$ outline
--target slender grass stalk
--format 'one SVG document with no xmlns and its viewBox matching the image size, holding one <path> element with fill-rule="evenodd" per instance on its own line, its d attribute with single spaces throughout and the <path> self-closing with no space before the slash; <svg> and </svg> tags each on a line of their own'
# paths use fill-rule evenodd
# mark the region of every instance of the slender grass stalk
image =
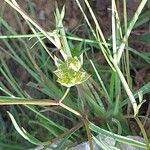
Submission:
<svg viewBox="0 0 150 150">
<path fill-rule="evenodd" d="M 5 77 L 8 82 L 9 80 L 9 82 L 14 90 L 16 91 L 18 95 L 23 96 L 24 96 L 24 92 L 23 91 L 20 87 L 16 81 L 13 77 L 9 69 L 3 59 L 2 61 L 3 67 L 0 68 L 0 71 L 4 77 Z"/>
<path fill-rule="evenodd" d="M 37 38 L 38 40 L 38 42 L 40 42 L 42 46 L 53 60 L 54 60 L 54 58 L 46 46 L 42 40 L 39 36 L 39 35 L 33 27 L 31 23 L 30 22 L 26 20 L 27 23 L 34 34 Z M 32 48 L 31 46 L 30 50 Z"/>
<path fill-rule="evenodd" d="M 120 25 L 120 21 L 119 16 L 117 12 L 116 2 L 113 0 L 112 1 L 112 40 L 113 56 L 113 63 L 114 63 L 118 64 L 119 67 L 119 64 L 117 61 L 117 45 L 119 45 L 119 42 L 118 44 L 117 39 L 119 39 L 121 35 L 122 35 L 121 30 L 119 26 Z M 114 73 L 114 77 L 115 81 L 114 80 L 115 86 L 114 84 L 115 88 L 115 99 L 114 114 L 115 115 L 119 113 L 119 105 L 121 93 L 121 89 L 120 91 L 121 87 L 120 80 L 118 75 L 117 72 L 112 72 Z M 117 20 L 118 18 L 118 22 Z"/>
<path fill-rule="evenodd" d="M 6 94 L 7 95 L 11 97 L 15 97 L 8 91 L 9 90 L 3 87 L 1 87 L 3 84 L 1 83 L 0 82 L 0 90 Z"/>
<path fill-rule="evenodd" d="M 82 13 L 84 17 L 84 18 L 86 21 L 91 31 L 95 38 L 96 36 L 96 34 L 91 24 L 84 11 L 79 1 L 80 0 L 76 0 L 76 2 Z"/>
<path fill-rule="evenodd" d="M 116 28 L 118 30 L 118 37 L 119 39 L 116 39 L 117 40 L 117 45 L 121 44 L 119 42 L 122 41 L 120 40 L 121 39 L 123 38 L 123 33 L 122 33 L 122 26 L 121 26 L 120 16 L 118 11 L 117 9 L 119 6 L 118 7 L 116 5 L 114 5 L 115 8 L 114 8 L 114 11 L 115 11 L 115 18 L 116 18 Z M 117 4 L 119 4 L 119 1 L 117 1 Z M 120 41 L 119 41 L 120 40 Z"/>
<path fill-rule="evenodd" d="M 130 89 L 131 87 L 131 79 L 130 72 L 130 68 L 129 61 L 130 63 L 129 56 L 129 51 L 130 50 L 126 49 L 125 54 L 125 64 L 126 62 L 125 66 L 127 66 L 125 68 L 127 77 L 127 81 L 129 85 Z M 123 0 L 123 12 L 124 16 L 123 14 L 124 18 L 124 28 L 126 34 L 127 31 L 127 11 L 126 4 L 126 0 Z M 127 39 L 126 46 L 128 46 L 128 41 Z"/>
<path fill-rule="evenodd" d="M 113 105 L 112 100 L 111 100 L 106 88 L 97 70 L 93 62 L 92 61 L 91 59 L 90 62 L 93 68 L 100 83 L 104 91 L 108 101 L 111 107 Z"/>
<path fill-rule="evenodd" d="M 24 10 L 22 10 L 15 0 L 11 1 L 9 0 L 5 0 L 6 4 L 7 3 L 12 7 L 19 13 L 20 13 L 22 17 L 26 20 L 27 20 L 32 24 L 38 29 L 40 30 L 38 31 L 41 31 L 45 36 L 46 37 L 57 47 L 56 42 L 55 43 L 54 39 L 53 39 L 48 35 L 50 34 L 47 34 L 41 26 L 32 18 L 30 18 Z"/>
<path fill-rule="evenodd" d="M 18 34 L 16 35 L 0 35 L 0 39 L 19 39 L 32 38 L 37 37 L 37 35 L 33 34 L 19 34 L 21 35 Z M 83 42 L 90 44 L 97 44 L 100 42 L 96 40 L 85 39 L 87 38 L 82 38 L 75 36 L 70 36 L 66 35 L 66 38 L 69 40 Z M 40 37 L 44 39 L 44 35 L 40 32 L 35 33 L 38 34 L 38 37 Z M 48 34 L 52 36 L 56 36 L 56 33 L 47 32 Z M 58 37 L 61 37 L 61 35 L 57 34 Z M 108 43 L 107 42 L 108 46 L 112 46 Z M 102 44 L 104 44 L 103 42 Z"/>
<path fill-rule="evenodd" d="M 116 13 L 115 9 L 116 5 L 114 0 L 112 0 L 112 46 L 113 50 L 114 62 L 117 63 L 116 60 L 117 62 L 117 46 L 116 43 L 117 45 L 116 40 L 116 15 L 115 11 Z"/>
<path fill-rule="evenodd" d="M 150 143 L 148 139 L 147 134 L 144 128 L 142 123 L 138 117 L 135 117 L 135 119 L 137 123 L 139 126 L 144 138 L 146 144 L 147 150 L 150 150 Z"/>
<path fill-rule="evenodd" d="M 89 143 L 90 150 L 94 150 L 92 139 L 91 129 L 90 131 L 89 126 L 89 122 L 87 118 L 86 117 L 83 121 L 85 125 L 85 128 L 86 130 Z"/>
<path fill-rule="evenodd" d="M 28 38 L 33 38 L 38 36 L 36 34 L 22 34 L 18 35 L 20 34 L 12 35 L 8 34 L 10 35 L 0 35 L 0 39 L 19 39 L 23 38 L 21 39 Z M 37 32 L 37 33 L 39 37 L 44 37 L 44 34 L 41 32 Z M 50 36 L 54 36 L 56 34 L 54 33 L 48 32 L 46 33 L 50 35 Z"/>
<path fill-rule="evenodd" d="M 130 69 L 129 60 L 130 62 L 129 57 L 129 50 L 127 49 L 125 49 L 124 56 L 125 54 L 124 59 L 125 73 L 127 78 L 127 82 L 128 82 L 130 88 L 132 88 L 131 82 Z M 127 13 L 126 0 L 123 0 L 123 12 L 124 16 L 123 14 L 124 18 L 124 30 L 126 34 L 127 31 Z M 129 102 L 128 104 L 127 113 L 130 114 L 131 108 L 131 103 Z M 127 47 L 128 45 L 128 39 L 126 45 Z"/>
<path fill-rule="evenodd" d="M 92 19 L 93 19 L 96 26 L 96 28 L 98 31 L 102 40 L 102 41 L 107 49 L 108 49 L 108 46 L 102 31 L 97 20 L 95 15 L 88 1 L 89 0 L 84 0 L 84 1 L 88 8 L 92 17 Z"/>
<path fill-rule="evenodd" d="M 128 96 L 133 107 L 134 113 L 134 115 L 137 115 L 137 104 L 133 94 L 130 89 L 124 77 L 117 64 L 114 64 L 116 70 L 119 76 L 121 81 Z"/>
<path fill-rule="evenodd" d="M 90 122 L 90 126 L 89 124 L 90 129 L 97 133 L 101 133 L 103 136 L 103 134 L 108 136 L 109 137 L 110 137 L 121 143 L 124 143 L 129 145 L 133 145 L 140 148 L 146 149 L 146 144 L 142 142 L 140 142 L 136 140 L 131 139 L 117 134 L 111 132 L 103 129 L 97 126 Z"/>
<path fill-rule="evenodd" d="M 79 8 L 80 8 L 81 11 L 91 31 L 96 40 L 99 41 L 98 44 L 102 51 L 108 63 L 111 67 L 111 68 L 115 70 L 112 64 L 111 59 L 112 59 L 110 50 L 108 48 L 108 44 L 107 44 L 103 34 L 100 28 L 97 20 L 87 0 L 85 0 L 85 2 L 90 12 L 96 26 L 96 31 L 94 30 L 89 20 L 82 7 L 79 1 L 80 0 L 76 0 L 77 3 Z"/>
<path fill-rule="evenodd" d="M 126 32 L 123 38 L 122 44 L 120 46 L 118 50 L 118 55 L 117 53 L 118 56 L 117 58 L 118 60 L 119 63 L 122 56 L 123 51 L 125 47 L 126 43 L 131 32 L 139 16 L 144 7 L 147 2 L 147 0 L 142 0 L 136 12 L 135 13 L 135 14 L 132 19 Z"/>
</svg>

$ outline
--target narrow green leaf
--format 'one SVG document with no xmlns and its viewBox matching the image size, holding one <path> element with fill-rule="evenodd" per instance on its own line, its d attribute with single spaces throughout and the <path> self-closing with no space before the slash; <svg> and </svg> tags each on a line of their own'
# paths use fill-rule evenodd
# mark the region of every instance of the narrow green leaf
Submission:
<svg viewBox="0 0 150 150">
<path fill-rule="evenodd" d="M 113 138 L 117 141 L 123 143 L 136 146 L 137 147 L 143 148 L 146 149 L 146 144 L 132 139 L 119 135 L 116 134 L 103 129 L 97 126 L 90 122 L 89 127 L 91 130 L 97 133 L 101 133 L 102 134 Z"/>
<path fill-rule="evenodd" d="M 47 143 L 43 142 L 40 141 L 32 136 L 23 129 L 24 128 L 21 129 L 17 123 L 15 119 L 10 112 L 7 112 L 15 128 L 22 137 L 31 143 L 37 145 L 47 145 Z"/>
</svg>

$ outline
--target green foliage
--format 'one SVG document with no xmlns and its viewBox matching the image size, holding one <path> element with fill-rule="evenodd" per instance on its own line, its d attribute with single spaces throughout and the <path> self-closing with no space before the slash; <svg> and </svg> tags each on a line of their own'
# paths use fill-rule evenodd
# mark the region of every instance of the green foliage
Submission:
<svg viewBox="0 0 150 150">
<path fill-rule="evenodd" d="M 48 147 L 53 143 L 60 141 L 55 149 L 65 149 L 69 147 L 66 143 L 69 139 L 70 144 L 80 142 L 85 136 L 88 138 L 91 150 L 93 149 L 92 136 L 96 143 L 104 148 L 108 149 L 112 148 L 97 139 L 94 135 L 99 133 L 113 138 L 120 143 L 130 144 L 145 149 L 149 147 L 147 136 L 143 126 L 139 122 L 141 130 L 147 144 L 124 137 L 125 132 L 129 131 L 127 121 L 124 117 L 123 109 L 133 104 L 128 111 L 128 117 L 132 116 L 137 122 L 139 115 L 139 111 L 145 101 L 142 96 L 150 92 L 150 82 L 146 83 L 138 90 L 133 93 L 132 77 L 130 73 L 132 60 L 130 58 L 131 54 L 145 61 L 144 63 L 150 63 L 150 55 L 135 50 L 128 45 L 129 36 L 133 29 L 149 21 L 149 11 L 141 13 L 147 1 L 148 0 L 142 0 L 132 19 L 128 22 L 126 7 L 126 0 L 123 1 L 124 17 L 123 25 L 120 20 L 115 1 L 112 0 L 112 32 L 111 41 L 107 42 L 88 0 L 84 0 L 81 4 L 79 0 L 76 1 L 80 9 L 89 28 L 89 32 L 91 35 L 88 40 L 70 33 L 67 37 L 63 24 L 63 19 L 65 15 L 65 7 L 60 11 L 57 3 L 55 13 L 54 13 L 56 25 L 54 30 L 47 32 L 33 19 L 24 12 L 15 0 L 5 0 L 14 10 L 15 18 L 19 28 L 23 32 L 20 36 L 3 18 L 4 10 L 1 10 L 0 28 L 2 26 L 4 35 L 0 34 L 0 38 L 2 42 L 2 47 L 0 44 L 0 55 L 5 54 L 0 57 L 0 72 L 3 79 L 0 83 L 0 105 L 12 105 L 8 107 L 3 106 L 5 113 L 7 110 L 13 126 L 9 127 L 10 123 L 8 119 L 5 123 L 3 114 L 0 115 L 0 125 L 2 132 L 0 139 L 0 147 L 8 148 L 12 145 L 5 144 L 11 142 L 14 146 L 10 149 L 26 149 L 35 145 L 41 145 Z M 15 65 L 25 69 L 21 72 L 26 73 L 28 77 L 25 82 L 25 88 L 16 73 Z M 23 17 L 33 34 L 26 34 L 25 32 L 18 13 Z M 96 63 L 95 56 L 101 57 L 102 54 L 108 63 L 104 65 Z M 31 1 L 28 1 L 30 11 L 33 16 L 37 17 Z M 149 34 L 140 36 L 139 40 L 146 43 L 149 38 Z M 44 42 L 45 38 L 56 47 L 48 49 Z M 90 13 L 92 21 L 90 21 L 83 7 L 83 3 Z M 14 68 L 12 69 L 9 62 L 13 64 Z M 16 104 L 24 106 L 11 106 Z M 87 72 L 91 72 L 90 76 Z M 98 53 L 94 51 L 97 49 Z M 65 93 L 65 86 L 67 89 Z M 134 110 L 133 116 L 132 109 Z M 19 76 L 23 76 L 21 73 Z"/>
</svg>

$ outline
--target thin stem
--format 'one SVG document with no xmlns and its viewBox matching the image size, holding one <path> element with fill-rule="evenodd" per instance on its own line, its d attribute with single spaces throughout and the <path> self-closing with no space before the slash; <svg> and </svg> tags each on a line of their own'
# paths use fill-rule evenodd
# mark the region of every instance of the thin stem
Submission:
<svg viewBox="0 0 150 150">
<path fill-rule="evenodd" d="M 103 41 L 106 48 L 108 49 L 108 45 L 107 44 L 103 33 L 100 27 L 95 15 L 88 1 L 89 0 L 84 0 L 85 3 L 90 13 L 95 24 L 96 28 L 98 31 L 102 40 Z"/>
<path fill-rule="evenodd" d="M 5 0 L 6 4 L 7 3 L 19 13 L 20 13 L 22 17 L 26 20 L 27 20 L 32 24 L 46 36 L 44 37 L 46 37 L 57 47 L 56 43 L 53 39 L 53 38 L 50 37 L 49 34 L 47 34 L 41 26 L 34 20 L 32 19 L 34 18 L 31 18 L 27 15 L 25 11 L 21 9 L 19 5 L 18 5 L 16 1 L 14 2 L 16 3 L 14 3 L 9 0 Z"/>
<path fill-rule="evenodd" d="M 146 145 L 148 150 L 150 150 L 150 146 L 148 138 L 145 130 L 139 118 L 137 117 L 135 117 L 135 119 L 137 122 L 137 123 L 139 126 L 144 138 Z"/>
<path fill-rule="evenodd" d="M 60 100 L 59 101 L 60 104 L 66 97 L 70 90 L 70 88 L 67 88 L 66 92 L 64 94 Z"/>
<path fill-rule="evenodd" d="M 121 81 L 128 96 L 133 107 L 135 117 L 137 113 L 137 104 L 133 94 L 130 89 L 121 71 L 117 64 L 114 63 L 115 68 L 118 74 L 118 76 L 119 76 Z"/>
<path fill-rule="evenodd" d="M 36 31 L 33 27 L 30 22 L 26 20 L 27 23 L 34 34 L 35 35 L 36 35 L 37 40 L 38 38 L 38 42 L 40 42 L 40 43 L 45 50 L 54 61 L 54 58 L 46 46 L 42 40 L 39 36 L 38 32 L 36 32 Z M 29 48 L 32 49 L 32 48 L 33 47 Z M 31 57 L 30 58 L 31 60 Z M 36 64 L 36 66 L 37 66 L 37 65 Z M 38 68 L 38 70 L 39 70 L 39 69 Z"/>
<path fill-rule="evenodd" d="M 89 143 L 90 150 L 94 150 L 93 147 L 92 136 L 89 126 L 89 122 L 87 118 L 86 118 L 83 120 L 87 134 L 88 139 Z"/>
<path fill-rule="evenodd" d="M 117 52 L 116 39 L 116 19 L 115 15 L 116 17 L 115 10 L 115 5 L 116 5 L 114 0 L 112 0 L 112 45 L 113 49 L 114 63 L 116 61 L 117 63 Z"/>
<path fill-rule="evenodd" d="M 145 5 L 147 1 L 148 0 L 142 0 L 139 6 L 132 19 L 127 30 L 127 31 L 124 36 L 123 41 L 119 48 L 118 53 L 118 62 L 119 62 L 122 56 L 122 54 L 126 45 L 127 40 L 130 35 L 131 32 L 139 16 Z"/>
<path fill-rule="evenodd" d="M 93 62 L 92 61 L 91 59 L 90 62 L 92 66 L 99 81 L 102 87 L 104 92 L 105 92 L 105 94 L 110 105 L 114 105 L 113 104 L 110 97 L 104 84 L 95 66 Z"/>
<path fill-rule="evenodd" d="M 59 105 L 59 101 L 55 100 L 51 100 L 47 99 L 43 100 L 45 99 L 39 100 L 25 100 L 19 99 L 21 100 L 18 99 L 16 100 L 2 100 L 4 101 L 0 100 L 0 105 L 43 105 L 41 106 L 45 105 L 43 106 L 55 105 Z"/>
<path fill-rule="evenodd" d="M 97 31 L 94 31 L 94 30 L 89 20 L 82 7 L 79 1 L 80 0 L 76 0 L 77 4 L 81 11 L 83 15 L 85 20 L 86 20 L 86 22 L 88 25 L 92 33 L 96 40 L 98 40 L 98 44 L 100 47 L 107 61 L 111 67 L 113 69 L 114 69 L 110 59 L 111 55 L 111 54 L 108 48 L 108 44 L 107 44 L 103 34 L 98 24 L 98 22 L 88 2 L 89 1 L 84 0 L 84 1 L 86 4 L 90 12 L 94 22 L 96 26 Z M 99 34 L 101 36 L 101 40 L 99 36 Z"/>
<path fill-rule="evenodd" d="M 41 33 L 43 32 L 37 32 L 35 36 L 35 34 L 22 34 L 18 35 L 20 34 L 16 35 L 0 35 L 0 39 L 17 39 L 20 38 L 18 39 L 22 38 L 20 39 L 27 38 L 33 38 L 37 37 L 38 34 L 38 37 L 43 37 L 45 36 Z M 76 36 L 72 37 L 74 36 L 66 36 L 66 38 L 70 40 L 77 41 L 94 44 L 99 44 L 99 41 L 95 40 L 93 40 L 82 38 Z M 51 36 L 55 36 L 55 34 L 50 32 L 45 32 Z M 62 36 L 57 34 L 58 37 L 60 37 Z M 110 46 L 110 43 L 107 43 L 108 46 Z M 101 42 L 102 45 L 105 45 L 103 44 L 105 43 Z"/>
<path fill-rule="evenodd" d="M 127 53 L 125 53 L 126 57 L 125 55 L 126 63 L 126 68 L 125 66 L 126 70 L 127 80 L 130 88 L 131 88 L 130 75 L 130 71 L 129 58 L 129 51 L 127 48 L 125 52 Z M 127 32 L 127 11 L 126 4 L 126 0 L 123 0 L 123 5 L 124 19 L 125 33 Z M 128 47 L 128 38 L 126 36 L 127 41 L 126 44 Z"/>
<path fill-rule="evenodd" d="M 117 64 L 119 67 L 119 63 L 117 61 L 117 37 L 120 37 L 118 36 L 119 30 L 118 24 L 119 22 L 119 15 L 117 13 L 117 9 L 115 0 L 112 0 L 112 40 L 113 56 L 113 62 Z M 119 107 L 118 107 L 119 105 L 121 92 L 120 91 L 121 86 L 120 85 L 120 81 L 117 73 L 115 71 L 115 98 L 116 98 L 115 102 L 114 111 L 114 115 L 116 115 L 119 111 Z M 118 23 L 117 21 L 118 18 Z"/>
<path fill-rule="evenodd" d="M 19 101 L 19 99 L 15 100 L 10 100 L 4 99 L 6 100 L 0 100 L 0 106 L 3 105 L 34 105 L 49 106 L 59 106 L 69 111 L 78 116 L 82 117 L 82 115 L 77 111 L 62 103 L 61 103 L 57 100 L 42 99 L 40 100 L 24 100 L 20 99 Z"/>
<path fill-rule="evenodd" d="M 73 109 L 62 103 L 59 103 L 59 107 L 60 105 L 63 109 L 64 108 L 69 111 L 80 117 L 82 117 L 82 115 L 77 111 Z"/>
<path fill-rule="evenodd" d="M 95 38 L 97 37 L 95 32 L 91 24 L 84 11 L 79 1 L 80 0 L 76 0 L 76 2 L 82 13 L 84 17 L 84 18 L 86 21 L 92 33 Z"/>
</svg>

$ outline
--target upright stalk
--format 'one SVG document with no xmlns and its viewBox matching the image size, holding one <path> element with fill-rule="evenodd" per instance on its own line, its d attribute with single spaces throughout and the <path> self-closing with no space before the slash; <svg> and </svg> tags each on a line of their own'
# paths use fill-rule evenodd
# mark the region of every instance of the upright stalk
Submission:
<svg viewBox="0 0 150 150">
<path fill-rule="evenodd" d="M 116 4 L 115 0 L 112 0 L 112 41 L 113 55 L 113 59 L 114 63 L 118 65 L 119 67 L 119 62 L 117 62 L 117 40 L 118 34 L 117 34 L 118 32 L 116 31 L 119 31 L 119 28 L 117 28 L 117 21 L 116 17 L 117 13 L 116 14 L 117 10 Z M 114 115 L 115 115 L 119 112 L 119 108 L 120 94 L 121 96 L 120 92 L 120 88 L 121 88 L 119 77 L 117 73 L 115 72 L 114 71 L 115 75 L 115 102 Z"/>
<path fill-rule="evenodd" d="M 130 77 L 130 72 L 129 57 L 129 52 L 127 48 L 125 51 L 125 61 L 126 65 L 125 68 L 126 72 L 127 80 L 128 83 L 130 88 L 131 88 L 131 84 L 130 80 L 131 82 Z M 127 11 L 126 4 L 126 0 L 123 0 L 123 10 L 124 16 L 123 14 L 124 18 L 124 30 L 126 34 L 127 31 Z M 128 39 L 126 36 L 127 41 L 126 42 L 127 47 L 128 45 Z"/>
<path fill-rule="evenodd" d="M 94 150 L 93 147 L 92 136 L 91 131 L 89 127 L 89 122 L 87 118 L 87 116 L 84 118 L 83 116 L 83 120 L 87 134 L 87 136 L 89 143 L 90 150 Z"/>
<path fill-rule="evenodd" d="M 130 70 L 129 59 L 129 52 L 127 48 L 124 53 L 124 60 L 125 72 L 127 80 L 127 82 L 130 88 L 132 87 L 131 82 Z M 126 0 L 123 0 L 123 12 L 124 16 L 123 14 L 124 18 L 124 31 L 126 34 L 127 30 L 127 13 Z M 131 108 L 131 104 L 129 101 L 127 109 L 127 113 L 129 116 Z M 126 45 L 128 46 L 128 41 L 126 41 Z M 126 39 L 128 39 L 127 36 Z"/>
</svg>

